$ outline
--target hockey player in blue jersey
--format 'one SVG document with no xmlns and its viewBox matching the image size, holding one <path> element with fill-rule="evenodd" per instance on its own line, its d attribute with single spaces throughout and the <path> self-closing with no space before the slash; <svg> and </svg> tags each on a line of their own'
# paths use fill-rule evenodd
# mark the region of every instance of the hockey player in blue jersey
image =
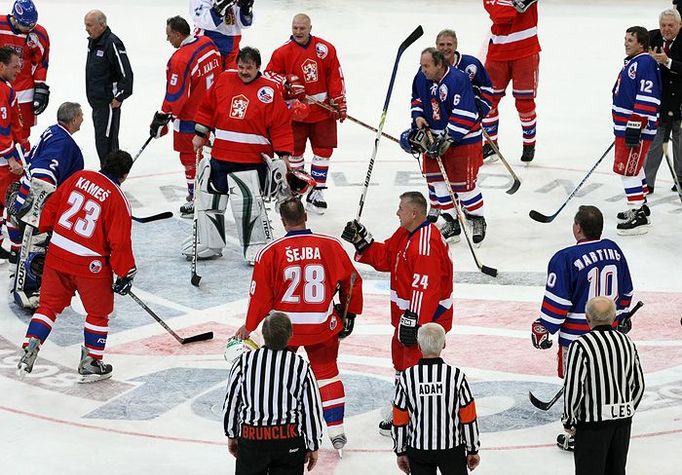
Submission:
<svg viewBox="0 0 682 475">
<path fill-rule="evenodd" d="M 24 228 L 21 241 L 16 244 L 22 246 L 17 264 L 12 291 L 15 302 L 23 308 L 37 308 L 40 285 L 40 279 L 48 238 L 46 233 L 38 234 L 36 230 L 43 204 L 49 195 L 62 183 L 72 175 L 84 168 L 83 154 L 71 135 L 79 130 L 83 120 L 83 113 L 79 103 L 65 102 L 58 107 L 57 118 L 58 122 L 45 130 L 27 157 L 28 166 L 11 203 L 8 203 L 8 211 Z"/>
<path fill-rule="evenodd" d="M 441 230 L 444 237 L 451 242 L 458 241 L 461 230 L 447 186 L 451 186 L 453 192 L 457 193 L 472 228 L 472 240 L 477 246 L 485 239 L 486 223 L 483 214 L 483 198 L 477 183 L 478 171 L 482 163 L 482 155 L 480 115 L 471 83 L 467 74 L 448 64 L 443 54 L 435 48 L 427 48 L 422 53 L 420 60 L 421 69 L 414 78 L 412 96 L 412 130 L 404 133 L 401 139 L 403 149 L 409 152 L 420 151 L 411 143 L 417 129 L 428 130 L 435 139 L 429 146 L 435 148 L 422 155 L 422 169 L 428 185 L 434 189 L 435 196 L 431 207 L 440 209 L 446 223 Z M 450 184 L 446 183 L 433 154 L 441 156 Z"/>
<path fill-rule="evenodd" d="M 648 190 L 643 165 L 650 146 L 656 134 L 661 95 L 661 81 L 658 63 L 648 52 L 649 46 L 649 33 L 645 28 L 636 26 L 626 29 L 624 45 L 627 57 L 613 88 L 613 102 L 612 111 L 615 140 L 615 158 L 613 168 L 614 172 L 621 176 L 629 209 L 616 215 L 621 222 L 617 226 L 617 233 L 623 235 L 637 235 L 646 233 L 650 224 L 650 211 L 645 201 Z"/>
<path fill-rule="evenodd" d="M 574 218 L 572 231 L 577 243 L 561 250 L 554 254 L 549 263 L 544 297 L 540 312 L 541 316 L 532 323 L 531 336 L 534 347 L 540 349 L 549 349 L 552 345 L 549 335 L 559 332 L 558 358 L 557 373 L 560 378 L 564 377 L 565 360 L 569 345 L 580 336 L 590 331 L 585 315 L 585 305 L 592 298 L 598 296 L 608 297 L 614 301 L 617 311 L 617 318 L 613 325 L 625 333 L 631 329 L 629 310 L 633 292 L 633 286 L 627 262 L 622 251 L 616 243 L 608 239 L 601 239 L 603 227 L 603 216 L 600 210 L 594 206 L 580 206 Z M 564 434 L 560 434 L 556 443 L 564 449 L 572 450 L 572 441 Z"/>
</svg>

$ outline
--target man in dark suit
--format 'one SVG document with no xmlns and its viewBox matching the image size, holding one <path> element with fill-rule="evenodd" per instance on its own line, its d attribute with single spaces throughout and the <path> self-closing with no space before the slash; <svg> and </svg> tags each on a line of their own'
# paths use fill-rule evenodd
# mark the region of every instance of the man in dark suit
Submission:
<svg viewBox="0 0 682 475">
<path fill-rule="evenodd" d="M 659 23 L 660 29 L 650 31 L 650 54 L 660 64 L 662 91 L 660 110 L 660 121 L 657 133 L 647 155 L 644 169 L 649 191 L 653 192 L 657 173 L 663 156 L 663 143 L 665 138 L 672 134 L 672 145 L 674 161 L 674 168 L 678 179 L 682 179 L 682 146 L 681 133 L 682 117 L 680 108 L 682 104 L 682 36 L 678 38 L 682 22 L 680 13 L 677 9 L 671 8 L 663 11 L 659 17 Z"/>
</svg>

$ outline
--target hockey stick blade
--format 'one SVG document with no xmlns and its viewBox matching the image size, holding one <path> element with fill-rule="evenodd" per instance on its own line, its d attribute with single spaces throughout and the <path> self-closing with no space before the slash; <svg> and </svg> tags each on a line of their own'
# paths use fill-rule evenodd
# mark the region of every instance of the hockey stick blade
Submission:
<svg viewBox="0 0 682 475">
<path fill-rule="evenodd" d="M 181 344 L 185 344 L 202 341 L 213 339 L 213 331 L 203 333 L 199 334 L 189 337 L 185 338 L 182 338 Z"/>
<path fill-rule="evenodd" d="M 403 53 L 406 49 L 424 34 L 423 28 L 420 24 L 401 44 L 399 47 L 399 55 Z"/>
<path fill-rule="evenodd" d="M 498 270 L 494 268 L 489 267 L 485 265 L 481 265 L 480 269 L 482 273 L 483 273 L 492 277 L 497 277 L 498 273 Z"/>
<path fill-rule="evenodd" d="M 196 287 L 199 287 L 202 277 L 199 275 L 195 273 L 193 273 L 191 277 L 191 284 Z"/>
<path fill-rule="evenodd" d="M 541 410 L 546 411 L 550 409 L 562 395 L 564 391 L 563 385 L 561 388 L 550 401 L 546 402 L 541 401 L 536 397 L 529 390 L 529 399 L 532 405 Z"/>
<path fill-rule="evenodd" d="M 521 182 L 511 166 L 502 154 L 498 146 L 493 139 L 491 139 L 488 133 L 482 128 L 481 130 L 486 141 L 492 148 L 499 159 L 510 175 L 513 181 L 512 186 L 505 192 L 508 194 L 514 194 L 520 188 Z"/>
<path fill-rule="evenodd" d="M 520 180 L 516 179 L 515 179 L 511 187 L 507 190 L 506 189 L 506 193 L 511 195 L 517 192 L 521 184 Z"/>
<path fill-rule="evenodd" d="M 548 223 L 554 220 L 554 218 L 558 215 L 556 214 L 555 214 L 551 216 L 547 216 L 532 209 L 529 213 L 530 218 L 538 222 L 543 223 Z"/>
<path fill-rule="evenodd" d="M 140 217 L 132 216 L 132 220 L 141 223 L 147 223 L 159 220 L 167 219 L 173 217 L 173 213 L 169 211 L 168 211 L 144 217 Z"/>
</svg>

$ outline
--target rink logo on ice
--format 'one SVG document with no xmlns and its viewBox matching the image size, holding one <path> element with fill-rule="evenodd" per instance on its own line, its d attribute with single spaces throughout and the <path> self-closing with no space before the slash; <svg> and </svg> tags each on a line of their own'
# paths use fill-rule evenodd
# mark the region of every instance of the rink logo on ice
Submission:
<svg viewBox="0 0 682 475">
<path fill-rule="evenodd" d="M 242 94 L 240 94 L 232 98 L 229 116 L 235 119 L 244 119 L 249 105 L 249 101 L 247 97 Z"/>
<path fill-rule="evenodd" d="M 265 87 L 260 88 L 257 93 L 258 99 L 262 102 L 267 104 L 272 102 L 274 97 L 274 89 L 268 86 L 263 86 Z"/>
</svg>

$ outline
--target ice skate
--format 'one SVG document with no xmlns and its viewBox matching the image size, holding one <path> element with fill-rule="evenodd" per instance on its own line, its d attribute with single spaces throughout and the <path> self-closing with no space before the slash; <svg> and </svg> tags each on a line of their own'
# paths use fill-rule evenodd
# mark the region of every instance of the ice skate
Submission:
<svg viewBox="0 0 682 475">
<path fill-rule="evenodd" d="M 427 215 L 427 220 L 432 223 L 436 223 L 441 214 L 441 210 L 439 208 L 435 208 L 431 207 Z"/>
<path fill-rule="evenodd" d="M 473 216 L 469 215 L 467 219 L 469 220 L 472 226 L 472 240 L 474 244 L 478 247 L 482 242 L 485 239 L 487 227 L 487 224 L 483 216 Z"/>
<path fill-rule="evenodd" d="M 111 378 L 113 369 L 112 365 L 105 364 L 100 360 L 98 360 L 88 355 L 88 351 L 85 347 L 81 347 L 81 360 L 78 367 L 78 372 L 81 376 L 80 383 L 90 383 Z"/>
<path fill-rule="evenodd" d="M 308 194 L 306 198 L 307 206 L 307 210 L 316 212 L 316 213 L 321 215 L 325 213 L 327 209 L 327 204 L 325 200 L 324 201 L 323 191 L 327 187 L 314 187 Z"/>
<path fill-rule="evenodd" d="M 492 163 L 498 160 L 498 158 L 497 154 L 490 143 L 486 142 L 483 146 L 483 159 L 485 163 Z"/>
<path fill-rule="evenodd" d="M 18 377 L 23 378 L 26 374 L 31 373 L 39 351 L 41 343 L 39 339 L 33 337 L 29 339 L 27 347 L 23 348 L 24 353 L 21 358 L 17 366 L 18 370 Z"/>
<path fill-rule="evenodd" d="M 629 221 L 634 215 L 637 210 L 636 208 L 630 208 L 630 209 L 618 213 L 616 218 L 620 221 Z M 644 203 L 640 209 L 644 212 L 647 219 L 651 214 L 650 208 Z"/>
<path fill-rule="evenodd" d="M 187 202 L 181 206 L 179 210 L 180 210 L 181 217 L 186 218 L 193 218 L 194 212 L 194 201 L 188 195 L 187 200 Z"/>
<path fill-rule="evenodd" d="M 338 452 L 339 458 L 343 458 L 343 449 L 347 443 L 347 438 L 344 432 L 339 434 L 331 437 L 331 442 L 333 446 Z"/>
<path fill-rule="evenodd" d="M 391 435 L 393 424 L 393 418 L 391 413 L 390 415 L 381 420 L 378 425 L 379 427 L 379 433 L 384 436 L 391 437 Z"/>
<path fill-rule="evenodd" d="M 520 159 L 524 163 L 528 164 L 534 159 L 535 151 L 535 145 L 533 144 L 531 145 L 524 145 L 522 155 Z"/>
<path fill-rule="evenodd" d="M 622 235 L 639 235 L 646 234 L 650 225 L 650 221 L 645 212 L 644 205 L 642 207 L 635 210 L 630 210 L 629 220 L 617 224 L 617 234 Z"/>
<path fill-rule="evenodd" d="M 458 220 L 447 214 L 442 214 L 446 222 L 440 229 L 442 235 L 445 240 L 449 243 L 456 243 L 460 241 L 461 228 Z"/>
</svg>

